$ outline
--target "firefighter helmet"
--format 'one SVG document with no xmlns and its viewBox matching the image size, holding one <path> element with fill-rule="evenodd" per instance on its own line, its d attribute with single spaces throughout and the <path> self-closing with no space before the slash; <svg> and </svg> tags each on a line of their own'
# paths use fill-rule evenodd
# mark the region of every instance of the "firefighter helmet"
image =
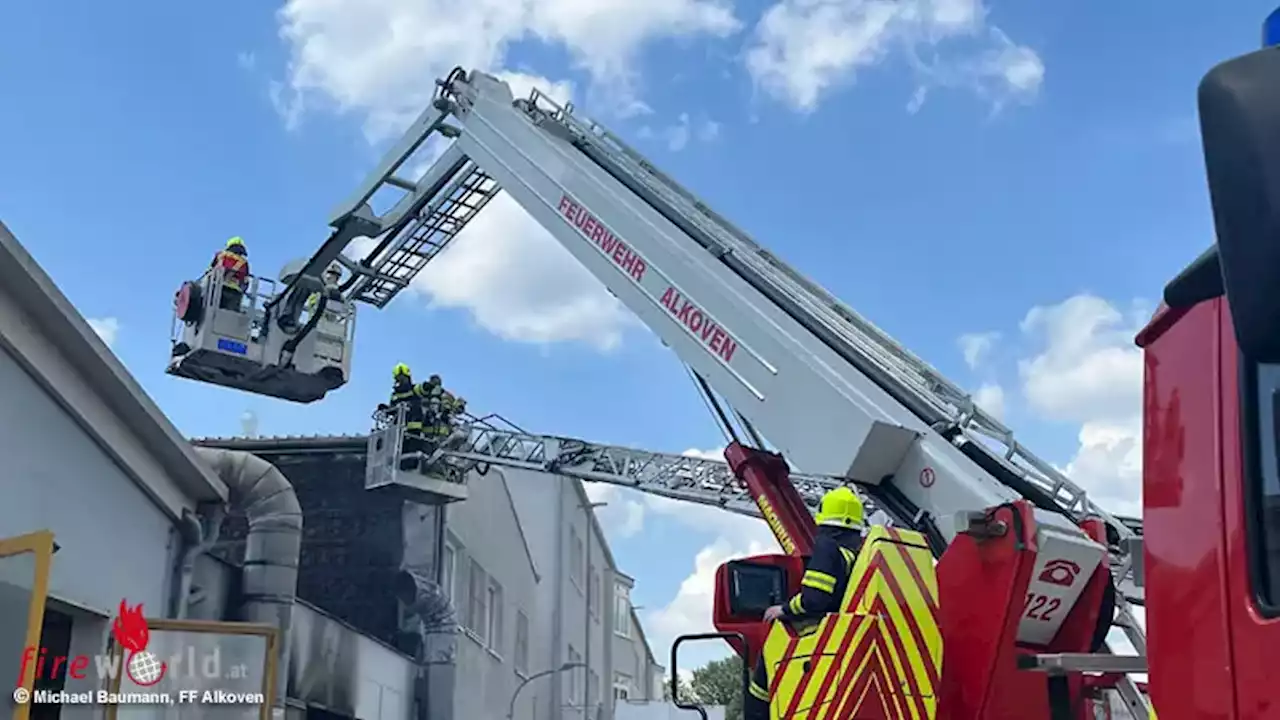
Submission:
<svg viewBox="0 0 1280 720">
<path fill-rule="evenodd" d="M 410 369 L 408 365 L 403 363 L 399 363 L 393 367 L 393 379 L 397 379 L 402 376 L 406 377 L 410 377 L 411 375 Z"/>
<path fill-rule="evenodd" d="M 861 498 L 850 488 L 846 486 L 831 490 L 824 495 L 821 501 L 820 508 L 815 519 L 818 524 L 853 529 L 859 529 L 863 528 L 864 507 Z"/>
<path fill-rule="evenodd" d="M 441 376 L 437 374 L 432 374 L 428 380 L 429 384 L 436 385 L 441 385 L 442 381 Z"/>
<path fill-rule="evenodd" d="M 240 236 L 236 236 L 229 239 L 226 244 L 226 248 L 229 249 L 233 247 L 239 247 L 244 250 L 245 244 L 243 240 Z"/>
</svg>

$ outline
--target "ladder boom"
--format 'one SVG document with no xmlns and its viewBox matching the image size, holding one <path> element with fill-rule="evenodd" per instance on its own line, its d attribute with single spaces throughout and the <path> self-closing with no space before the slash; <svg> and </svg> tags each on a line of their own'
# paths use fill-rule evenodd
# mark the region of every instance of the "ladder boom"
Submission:
<svg viewBox="0 0 1280 720">
<path fill-rule="evenodd" d="M 475 172 L 494 182 L 484 201 L 501 187 L 666 344 L 732 408 L 804 474 L 856 482 L 889 513 L 947 542 L 965 526 L 957 521 L 971 513 L 1026 498 L 1037 506 L 1039 562 L 1067 562 L 1086 578 L 1108 555 L 1076 526 L 1083 513 L 1101 515 L 1119 541 L 1133 537 L 1133 530 L 1090 502 L 1082 489 L 1013 441 L 1011 431 L 976 407 L 968 394 L 817 285 L 762 248 L 601 126 L 583 121 L 536 90 L 528 100 L 515 100 L 507 84 L 485 73 L 456 70 L 443 82 L 433 110 L 448 111 L 458 125 L 445 134 L 457 140 L 426 176 L 459 178 L 444 187 L 455 189 Z M 399 232 L 372 267 L 400 253 L 412 262 L 392 262 L 403 276 L 418 272 L 456 232 L 456 227 L 437 243 L 418 242 L 418 231 Z M 452 190 L 419 197 L 418 227 L 428 224 L 449 204 Z M 1045 642 L 1056 631 L 1062 615 L 1051 623 L 1021 622 L 1018 636 L 1026 642 Z M 1064 610 L 1075 604 L 1084 584 L 1051 588 L 1036 580 L 1032 589 L 1058 597 Z M 432 121 L 409 132 L 443 131 L 443 121 Z M 1121 568 L 1124 543 L 1117 541 L 1112 563 Z M 463 202 L 462 222 L 479 210 Z M 405 138 L 400 147 L 420 146 L 419 138 Z M 687 491 L 654 484 L 659 493 Z M 454 171 L 460 156 L 469 170 Z"/>
</svg>

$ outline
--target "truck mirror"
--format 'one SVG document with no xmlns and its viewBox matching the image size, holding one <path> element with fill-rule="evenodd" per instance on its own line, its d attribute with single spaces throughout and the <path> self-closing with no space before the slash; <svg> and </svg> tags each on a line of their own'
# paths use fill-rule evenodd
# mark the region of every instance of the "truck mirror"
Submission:
<svg viewBox="0 0 1280 720">
<path fill-rule="evenodd" d="M 1245 353 L 1257 362 L 1280 361 L 1280 85 L 1280 47 L 1258 51 L 1221 63 L 1204 76 L 1199 86 L 1198 100 L 1204 156 L 1220 256 L 1221 270 L 1238 344 Z"/>
</svg>

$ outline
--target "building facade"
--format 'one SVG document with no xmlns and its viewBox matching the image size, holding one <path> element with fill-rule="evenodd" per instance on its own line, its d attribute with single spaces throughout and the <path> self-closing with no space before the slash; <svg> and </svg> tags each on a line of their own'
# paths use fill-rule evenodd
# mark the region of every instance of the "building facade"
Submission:
<svg viewBox="0 0 1280 720">
<path fill-rule="evenodd" d="M 252 452 L 279 467 L 294 483 L 304 514 L 304 539 L 298 580 L 298 597 L 407 653 L 415 652 L 400 602 L 389 592 L 369 589 L 393 587 L 395 574 L 406 567 L 434 579 L 437 559 L 444 592 L 451 599 L 460 631 L 456 645 L 456 689 L 450 706 L 455 718 L 505 719 L 519 687 L 515 716 L 521 720 L 612 719 L 616 698 L 643 700 L 661 698 L 661 666 L 655 662 L 628 594 L 635 581 L 619 570 L 582 483 L 555 475 L 494 466 L 468 479 L 468 499 L 441 507 L 407 502 L 402 495 L 364 490 L 365 441 L 364 437 L 200 439 L 197 444 Z M 235 557 L 244 531 L 232 517 L 224 530 L 221 551 Z M 581 665 L 572 671 L 555 672 L 566 663 Z"/>
<path fill-rule="evenodd" d="M 660 685 L 655 696 L 652 675 L 663 672 L 654 660 L 629 597 L 634 581 L 619 570 L 591 501 L 580 480 L 517 468 L 504 471 L 535 560 L 544 571 L 538 592 L 539 606 L 554 609 L 539 630 L 535 672 L 558 669 L 567 663 L 584 666 L 540 680 L 538 688 L 528 690 L 538 696 L 537 718 L 591 720 L 614 718 L 615 699 L 621 694 L 636 699 L 661 698 Z"/>
<path fill-rule="evenodd" d="M 616 573 L 611 595 L 613 610 L 611 615 L 610 640 L 612 644 L 611 692 L 615 706 L 626 701 L 654 701 L 662 699 L 665 667 L 656 661 L 635 608 L 631 602 L 631 592 L 634 587 L 634 580 L 621 572 Z"/>
<path fill-rule="evenodd" d="M 8 647 L 21 647 L 27 628 L 27 608 L 38 585 L 47 582 L 45 610 L 39 644 L 50 655 L 93 655 L 104 652 L 111 622 L 123 598 L 157 616 L 166 616 L 176 604 L 180 557 L 190 541 L 186 529 L 200 504 L 226 502 L 228 489 L 196 457 L 177 431 L 147 397 L 109 349 L 4 226 L 0 225 L 0 424 L 0 482 L 5 488 L 0 506 L 0 543 L 9 547 L 0 557 L 0 634 Z M 35 555 L 13 538 L 51 532 L 56 550 L 46 577 L 37 578 Z M 36 686 L 78 692 L 96 689 L 97 678 L 39 678 Z M 0 676 L 19 678 L 23 654 L 7 652 L 0 660 Z"/>
</svg>

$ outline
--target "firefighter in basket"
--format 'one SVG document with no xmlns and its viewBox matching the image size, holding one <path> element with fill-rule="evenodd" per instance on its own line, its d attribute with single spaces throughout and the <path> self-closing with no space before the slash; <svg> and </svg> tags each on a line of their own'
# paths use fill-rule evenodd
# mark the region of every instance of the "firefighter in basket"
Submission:
<svg viewBox="0 0 1280 720">
<path fill-rule="evenodd" d="M 439 375 L 433 375 L 426 383 L 414 384 L 408 364 L 399 363 L 393 369 L 393 384 L 389 403 L 379 404 L 378 408 L 379 412 L 393 412 L 402 405 L 405 409 L 405 421 L 401 445 L 402 453 L 406 455 L 413 453 L 428 453 L 428 443 L 426 435 L 427 407 L 431 404 L 433 396 L 438 396 L 441 388 Z M 417 464 L 417 458 L 401 461 L 401 469 L 409 469 Z"/>
<path fill-rule="evenodd" d="M 469 438 L 470 432 L 461 419 L 466 409 L 466 400 L 445 389 L 441 388 L 438 404 L 434 408 L 435 416 L 437 420 L 434 427 L 428 430 L 428 435 L 439 439 L 438 444 L 429 462 L 434 463 L 443 451 L 456 449 L 464 445 Z M 433 408 L 429 407 L 428 414 L 432 414 Z"/>
<path fill-rule="evenodd" d="M 241 312 L 243 298 L 248 289 L 250 268 L 247 258 L 248 253 L 242 238 L 237 236 L 228 240 L 224 249 L 218 252 L 211 261 L 210 268 L 222 268 L 223 276 L 219 308 Z"/>
<path fill-rule="evenodd" d="M 858 553 L 863 543 L 864 521 L 864 506 L 858 495 L 850 487 L 840 487 L 827 492 L 823 497 L 815 520 L 818 526 L 812 553 L 807 562 L 800 591 L 786 603 L 768 608 L 764 614 L 764 621 L 782 620 L 792 622 L 817 620 L 826 614 L 837 612 Z M 744 720 L 769 720 L 769 690 L 764 658 L 762 654 L 751 677 L 748 697 L 744 699 Z"/>
<path fill-rule="evenodd" d="M 307 299 L 305 303 L 305 310 L 309 313 L 314 313 L 318 305 L 322 292 L 328 302 L 341 302 L 342 298 L 341 290 L 339 286 L 341 278 L 341 270 L 339 265 L 335 263 L 329 266 L 326 270 L 323 277 L 324 287 L 322 291 L 313 292 Z"/>
</svg>

